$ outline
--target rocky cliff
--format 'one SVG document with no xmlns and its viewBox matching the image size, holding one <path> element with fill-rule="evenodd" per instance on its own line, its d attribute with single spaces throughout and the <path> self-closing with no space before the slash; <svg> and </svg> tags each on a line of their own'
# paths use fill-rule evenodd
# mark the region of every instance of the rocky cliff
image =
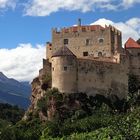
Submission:
<svg viewBox="0 0 140 140">
<path fill-rule="evenodd" d="M 28 109 L 26 113 L 25 114 L 23 119 L 28 119 L 33 115 L 39 115 L 39 116 L 42 120 L 42 116 L 45 120 L 46 119 L 42 112 L 40 111 L 38 111 L 37 104 L 39 100 L 43 97 L 44 97 L 45 92 L 49 87 L 50 89 L 51 81 L 51 65 L 48 61 L 48 60 L 43 59 L 43 67 L 39 72 L 39 73 L 38 77 L 34 78 L 31 84 L 32 88 L 32 94 L 30 98 L 31 102 L 31 104 Z"/>
<path fill-rule="evenodd" d="M 38 117 L 43 121 L 49 120 L 53 120 L 56 116 L 57 117 L 63 120 L 64 118 L 69 116 L 73 111 L 74 110 L 76 110 L 81 107 L 81 104 L 78 98 L 77 94 L 69 95 L 67 96 L 62 94 L 56 89 L 51 89 L 51 65 L 47 60 L 43 60 L 43 67 L 39 72 L 39 76 L 34 79 L 31 84 L 32 86 L 31 104 L 24 116 L 23 120 L 29 120 L 33 118 L 34 117 Z M 77 95 L 77 99 L 76 97 Z"/>
</svg>

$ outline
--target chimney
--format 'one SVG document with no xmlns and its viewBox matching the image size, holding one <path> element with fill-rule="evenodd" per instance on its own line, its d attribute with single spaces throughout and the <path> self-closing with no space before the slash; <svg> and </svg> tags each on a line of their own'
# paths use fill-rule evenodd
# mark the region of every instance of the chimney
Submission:
<svg viewBox="0 0 140 140">
<path fill-rule="evenodd" d="M 79 17 L 78 22 L 78 26 L 81 26 L 81 19 Z"/>
</svg>

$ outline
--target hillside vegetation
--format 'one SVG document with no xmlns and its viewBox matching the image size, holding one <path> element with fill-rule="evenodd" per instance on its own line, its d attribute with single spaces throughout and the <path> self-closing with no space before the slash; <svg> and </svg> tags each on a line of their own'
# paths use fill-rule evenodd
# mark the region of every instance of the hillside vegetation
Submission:
<svg viewBox="0 0 140 140">
<path fill-rule="evenodd" d="M 0 103 L 0 139 L 3 139 L 1 135 L 3 131 L 4 131 L 8 130 L 6 129 L 16 124 L 23 116 L 25 111 L 24 110 L 19 108 L 16 106 L 12 106 L 8 104 L 4 104 Z M 9 135 L 7 138 L 8 140 Z"/>
<path fill-rule="evenodd" d="M 79 94 L 70 95 L 73 97 L 65 97 L 67 100 L 64 100 L 61 95 L 56 89 L 48 91 L 50 95 L 45 99 L 43 104 L 43 98 L 39 104 L 38 102 L 38 110 L 43 109 L 47 109 L 44 103 L 49 101 L 49 96 L 57 96 L 57 111 L 55 116 L 52 121 L 42 122 L 37 115 L 32 116 L 29 120 L 25 121 L 21 120 L 15 125 L 13 125 L 4 121 L 3 122 L 3 129 L 1 129 L 1 135 L 0 133 L 1 140 L 40 140 L 38 139 L 45 140 L 106 140 L 110 139 L 119 140 L 140 140 L 140 117 L 139 96 L 134 99 L 129 99 L 129 101 L 124 101 L 121 107 L 126 107 L 127 103 L 127 109 L 118 109 L 115 106 L 116 102 L 112 102 L 112 106 L 107 104 L 106 99 L 104 102 L 104 98 L 98 97 L 91 99 L 93 104 L 89 104 L 90 100 L 85 94 Z M 63 113 L 61 109 L 64 101 L 66 105 L 68 102 L 68 98 L 73 99 L 71 98 L 75 98 L 80 101 L 81 105 L 79 109 L 74 110 L 64 110 L 67 108 L 63 108 Z M 82 98 L 85 96 L 87 98 Z M 47 97 L 47 92 L 46 95 Z"/>
<path fill-rule="evenodd" d="M 8 122 L 3 120 L 2 121 L 0 133 L 0 139 L 3 140 L 140 140 L 140 96 L 138 90 L 139 88 L 136 83 L 134 77 L 131 77 L 129 84 L 129 93 L 127 99 L 123 99 L 121 100 L 115 96 L 111 95 L 107 97 L 101 95 L 97 95 L 94 97 L 88 96 L 84 93 L 77 93 L 66 95 L 61 93 L 56 89 L 47 89 L 44 96 L 38 101 L 36 110 L 35 108 L 33 112 L 27 112 L 28 120 L 22 120 L 18 121 L 15 125 L 8 120 Z M 41 120 L 39 114 L 42 113 L 49 120 Z"/>
</svg>

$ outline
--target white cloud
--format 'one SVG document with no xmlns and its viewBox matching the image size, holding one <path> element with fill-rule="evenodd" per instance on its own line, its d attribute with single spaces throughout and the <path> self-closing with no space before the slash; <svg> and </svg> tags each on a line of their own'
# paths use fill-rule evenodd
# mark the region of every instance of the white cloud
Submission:
<svg viewBox="0 0 140 140">
<path fill-rule="evenodd" d="M 98 25 L 98 24 L 104 27 L 106 26 L 104 25 L 110 25 L 114 24 L 114 22 L 110 20 L 104 18 L 100 18 L 102 19 L 99 19 L 96 21 L 90 24 L 91 25 Z"/>
<path fill-rule="evenodd" d="M 72 0 L 31 0 L 31 2 L 29 2 L 26 6 L 25 11 L 25 15 L 34 16 L 45 16 L 49 15 L 54 12 L 56 12 L 60 10 L 69 10 L 67 11 L 79 10 L 83 12 L 92 11 L 90 10 L 94 11 L 95 9 L 110 3 L 112 1 L 110 0 L 76 0 L 78 1 Z"/>
<path fill-rule="evenodd" d="M 114 26 L 122 32 L 122 38 L 123 46 L 124 44 L 127 40 L 130 36 L 131 37 L 135 39 L 136 41 L 139 37 L 140 39 L 140 25 L 139 27 L 140 23 L 140 18 L 132 18 L 125 22 L 118 22 L 116 23 L 110 20 L 106 19 L 102 18 L 104 19 L 100 19 L 98 20 L 93 23 L 90 23 L 93 25 L 98 24 L 104 26 L 106 25 L 104 24 L 108 25 L 112 25 Z"/>
<path fill-rule="evenodd" d="M 16 1 L 18 0 L 0 0 L 0 9 L 10 8 L 14 9 L 16 5 Z"/>
<path fill-rule="evenodd" d="M 32 0 L 25 4 L 25 15 L 34 16 L 45 16 L 49 15 L 54 12 L 56 12 L 62 10 L 66 10 L 71 11 L 78 10 L 83 12 L 92 11 L 97 10 L 95 9 L 108 10 L 115 10 L 126 9 L 133 6 L 134 4 L 139 3 L 140 3 L 140 0 L 76 0 L 78 1 L 72 0 Z"/>
<path fill-rule="evenodd" d="M 126 23 L 127 25 L 132 27 L 134 29 L 139 31 L 140 33 L 139 29 L 140 31 L 140 18 L 131 18 L 133 19 L 129 19 Z"/>
<path fill-rule="evenodd" d="M 16 48 L 12 49 L 0 49 L 0 71 L 1 71 L 6 75 L 9 77 L 16 79 L 20 81 L 32 81 L 32 79 L 36 77 L 38 74 L 39 69 L 43 68 L 42 67 L 42 59 L 45 55 L 45 49 L 44 45 L 36 45 L 36 47 L 34 47 L 30 44 L 19 44 Z"/>
<path fill-rule="evenodd" d="M 78 1 L 72 0 L 26 0 L 26 2 L 17 0 L 0 0 L 0 10 L 4 10 L 8 8 L 10 8 L 14 9 L 18 4 L 20 5 L 24 5 L 25 7 L 24 11 L 25 15 L 34 16 L 45 16 L 49 15 L 54 12 L 60 11 L 61 10 L 65 10 L 72 11 L 76 10 L 84 12 L 90 11 L 101 10 L 118 10 L 127 9 L 135 5 L 136 4 L 140 4 L 140 0 L 76 0 Z"/>
<path fill-rule="evenodd" d="M 135 4 L 136 4 L 140 3 L 140 0 L 123 0 L 122 3 L 123 7 L 127 9 L 127 8 L 131 7 Z"/>
</svg>

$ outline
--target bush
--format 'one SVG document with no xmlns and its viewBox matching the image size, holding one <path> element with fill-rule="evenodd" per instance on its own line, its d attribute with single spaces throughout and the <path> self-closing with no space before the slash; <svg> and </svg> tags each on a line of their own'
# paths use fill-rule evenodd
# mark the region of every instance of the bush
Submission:
<svg viewBox="0 0 140 140">
<path fill-rule="evenodd" d="M 39 119 L 34 119 L 30 121 L 21 121 L 19 122 L 15 125 L 6 127 L 6 128 L 1 131 L 0 139 L 3 140 L 38 140 L 41 135 L 42 132 L 45 127 L 46 124 L 42 124 Z"/>
<path fill-rule="evenodd" d="M 95 115 L 81 119 L 75 120 L 71 119 L 73 118 L 65 120 L 65 122 L 64 123 L 58 122 L 49 122 L 51 123 L 47 124 L 47 128 L 43 131 L 42 138 L 47 139 L 49 137 L 61 137 L 65 135 L 69 135 L 73 133 L 89 132 L 103 127 L 107 127 L 107 126 L 111 125 L 112 121 L 112 120 L 114 117 L 110 115 L 106 114 L 95 114 Z"/>
<path fill-rule="evenodd" d="M 42 78 L 43 83 L 41 87 L 43 90 L 48 90 L 46 89 L 51 88 L 51 86 L 52 78 L 50 73 L 49 73 Z"/>
<path fill-rule="evenodd" d="M 15 131 L 16 130 L 12 128 L 14 127 L 8 127 L 8 126 L 2 130 L 0 134 L 0 139 L 3 140 L 16 140 Z"/>
<path fill-rule="evenodd" d="M 13 123 L 14 124 L 20 120 L 23 116 L 25 112 L 24 110 L 17 107 L 18 106 L 13 106 L 8 104 L 4 104 L 0 103 L 0 109 L 1 113 L 0 114 L 0 118 L 8 121 Z"/>
</svg>

